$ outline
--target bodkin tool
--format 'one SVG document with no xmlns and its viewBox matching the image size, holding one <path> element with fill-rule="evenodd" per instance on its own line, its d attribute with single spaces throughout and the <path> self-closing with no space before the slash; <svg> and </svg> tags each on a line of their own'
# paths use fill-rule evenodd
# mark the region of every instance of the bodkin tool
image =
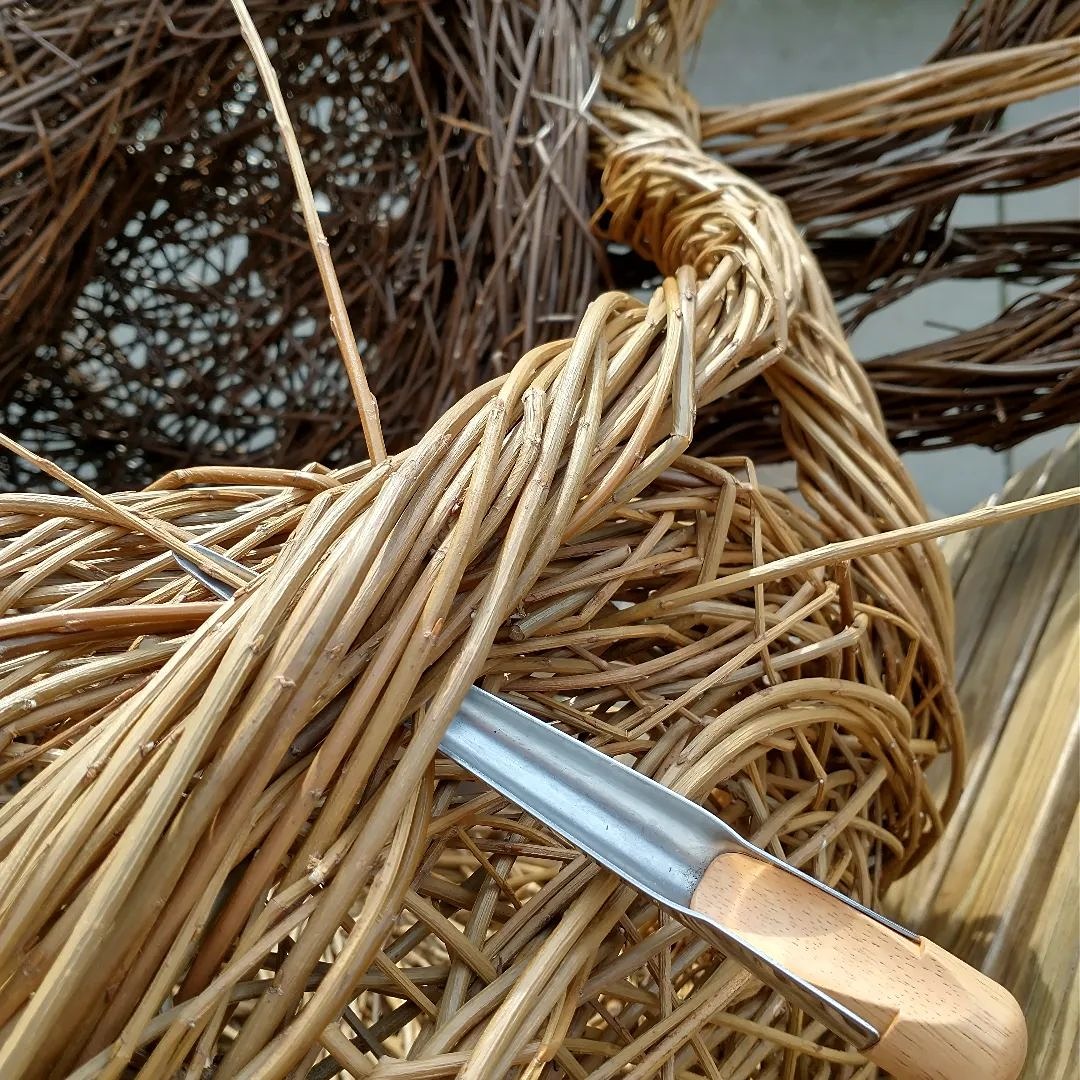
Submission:
<svg viewBox="0 0 1080 1080">
<path fill-rule="evenodd" d="M 794 1004 L 829 1027 L 898 1080 L 1015 1080 L 1024 1064 L 1027 1028 L 1018 1005 L 1005 989 L 949 953 L 754 846 L 708 810 L 496 696 L 473 687 L 444 734 L 439 748 L 448 756 L 665 908 Z M 180 556 L 179 566 L 218 596 L 230 599 L 235 590 Z M 194 545 L 207 559 L 249 579 L 253 572 L 207 548 Z"/>
</svg>

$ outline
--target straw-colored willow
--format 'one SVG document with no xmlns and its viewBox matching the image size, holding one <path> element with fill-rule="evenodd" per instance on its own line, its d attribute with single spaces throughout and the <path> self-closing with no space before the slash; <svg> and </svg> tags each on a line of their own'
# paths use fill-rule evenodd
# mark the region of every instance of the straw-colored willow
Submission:
<svg viewBox="0 0 1080 1080">
<path fill-rule="evenodd" d="M 613 293 L 593 301 L 573 338 L 533 349 L 507 375 L 468 394 L 409 451 L 337 471 L 192 469 L 125 496 L 0 496 L 0 771 L 23 782 L 0 812 L 0 1076 L 291 1078 L 620 1078 L 871 1077 L 872 1068 L 628 887 L 435 753 L 441 733 L 475 680 L 704 804 L 763 846 L 870 904 L 932 845 L 958 795 L 964 748 L 952 677 L 952 603 L 940 552 L 929 542 L 738 578 L 770 562 L 923 521 L 926 511 L 886 437 L 873 393 L 846 345 L 821 274 L 780 201 L 704 154 L 686 131 L 650 111 L 605 114 L 602 230 L 654 260 L 667 277 L 647 303 Z M 795 497 L 761 485 L 750 460 L 690 456 L 696 409 L 760 378 L 782 408 L 784 437 L 800 473 Z M 168 551 L 189 540 L 214 545 L 259 573 L 231 602 L 217 602 L 177 570 Z M 924 778 L 931 762 L 947 773 L 940 804 Z"/>
</svg>

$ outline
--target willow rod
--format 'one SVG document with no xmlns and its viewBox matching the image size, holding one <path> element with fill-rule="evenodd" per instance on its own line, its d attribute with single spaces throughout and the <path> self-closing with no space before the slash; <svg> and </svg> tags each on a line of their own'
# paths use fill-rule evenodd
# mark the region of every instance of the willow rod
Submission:
<svg viewBox="0 0 1080 1080">
<path fill-rule="evenodd" d="M 297 190 L 305 225 L 330 308 L 330 326 L 337 340 L 359 412 L 370 461 L 376 465 L 387 457 L 376 399 L 370 389 L 330 250 L 319 216 L 293 125 L 283 98 L 277 77 L 258 32 L 243 0 L 231 0 L 244 40 L 251 52 L 271 103 Z"/>
</svg>

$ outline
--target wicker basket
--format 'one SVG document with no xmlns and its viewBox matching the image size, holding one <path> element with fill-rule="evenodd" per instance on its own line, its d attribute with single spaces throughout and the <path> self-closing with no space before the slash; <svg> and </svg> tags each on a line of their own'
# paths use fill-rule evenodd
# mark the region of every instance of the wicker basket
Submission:
<svg viewBox="0 0 1080 1080">
<path fill-rule="evenodd" d="M 0 114 L 15 132 L 0 147 L 0 384 L 4 427 L 105 490 L 147 482 L 169 469 L 196 463 L 290 466 L 356 461 L 365 446 L 348 381 L 336 359 L 326 299 L 309 259 L 288 170 L 228 0 L 152 5 L 140 14 L 125 0 L 78 6 L 57 2 L 1 10 Z M 513 8 L 467 0 L 437 12 L 419 2 L 259 3 L 251 9 L 270 45 L 290 108 L 302 126 L 304 154 L 389 445 L 406 448 L 463 392 L 504 371 L 535 343 L 570 333 L 602 276 L 603 252 L 589 233 L 588 131 L 583 113 L 565 102 L 587 103 L 597 75 L 588 0 L 553 0 Z M 7 487 L 24 490 L 41 479 L 7 458 Z"/>
<path fill-rule="evenodd" d="M 531 1077 L 702 1076 L 805 1072 L 867 1077 L 873 1069 L 641 897 L 434 754 L 439 736 L 475 679 L 706 804 L 758 842 L 870 904 L 932 845 L 958 796 L 964 745 L 952 679 L 952 605 L 944 563 L 935 545 L 889 546 L 854 562 L 820 547 L 921 522 L 925 511 L 888 440 L 871 388 L 847 347 L 824 279 L 782 203 L 702 152 L 691 131 L 646 109 L 612 108 L 602 113 L 603 231 L 653 261 L 666 276 L 647 304 L 613 292 L 592 302 L 572 338 L 533 348 L 503 376 L 464 396 L 408 451 L 336 470 L 192 469 L 166 476 L 145 491 L 109 498 L 72 479 L 81 497 L 10 495 L 1 498 L 4 771 L 26 782 L 0 812 L 2 1074 L 161 1075 L 212 1068 L 215 1076 Z M 751 460 L 689 457 L 696 410 L 762 379 L 781 410 L 785 443 L 800 468 L 799 501 L 759 485 Z M 260 573 L 231 603 L 211 601 L 169 559 L 195 540 L 220 545 Z M 953 777 L 940 801 L 930 796 L 923 767 L 944 756 Z M 655 26 L 641 62 L 657 65 L 679 23 Z M 668 75 L 644 66 L 636 83 L 668 92 Z"/>
<path fill-rule="evenodd" d="M 5 59 L 0 72 L 0 117 L 9 132 L 0 154 L 0 385 L 4 428 L 100 488 L 115 490 L 194 463 L 290 467 L 355 462 L 364 445 L 347 378 L 335 360 L 327 305 L 307 258 L 291 186 L 225 0 L 157 5 L 135 15 L 128 0 L 78 7 L 54 2 L 0 10 Z M 506 371 L 535 344 L 569 333 L 607 275 L 607 255 L 586 228 L 594 198 L 586 162 L 587 126 L 602 72 L 609 80 L 664 19 L 666 3 L 651 4 L 632 32 L 618 32 L 617 4 L 556 0 L 514 7 L 465 1 L 437 15 L 420 3 L 267 4 L 252 5 L 303 133 L 304 152 L 389 446 L 404 450 L 466 391 Z M 958 193 L 1026 189 L 1076 174 L 1075 116 L 1007 135 L 996 130 L 1003 106 L 1076 80 L 1076 4 L 990 1 L 968 4 L 930 67 L 906 77 L 787 101 L 704 111 L 700 126 L 706 147 L 783 197 L 811 240 L 849 329 L 867 314 L 942 276 L 1001 275 L 1049 290 L 982 329 L 869 365 L 893 441 L 906 448 L 970 441 L 1001 447 L 1077 415 L 1075 314 L 1047 320 L 1044 306 L 1061 304 L 1058 277 L 1074 274 L 1078 240 L 1074 222 L 975 231 L 948 226 Z M 699 424 L 699 447 L 772 459 L 787 453 L 773 403 L 752 391 L 714 403 Z M 690 51 L 708 4 L 673 4 L 687 28 L 674 52 Z M 5 456 L 0 485 L 26 491 L 42 478 Z M 618 280 L 638 285 L 644 266 L 616 255 Z M 866 234 L 867 222 L 889 211 L 901 220 L 886 232 Z"/>
</svg>

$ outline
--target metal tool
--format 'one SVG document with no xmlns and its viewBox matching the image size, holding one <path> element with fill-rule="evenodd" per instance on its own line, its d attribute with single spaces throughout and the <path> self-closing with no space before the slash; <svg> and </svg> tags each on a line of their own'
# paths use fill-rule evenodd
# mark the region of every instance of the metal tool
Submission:
<svg viewBox="0 0 1080 1080">
<path fill-rule="evenodd" d="M 439 744 L 445 754 L 685 922 L 715 946 L 901 1080 L 1015 1080 L 1026 1053 L 1026 1027 L 1018 1005 L 1002 987 L 934 945 L 751 844 L 712 813 L 667 788 L 494 695 L 473 686 Z M 217 596 L 230 599 L 235 590 L 178 555 L 178 565 Z M 194 545 L 206 559 L 245 577 L 255 577 L 247 568 L 207 548 Z"/>
</svg>

